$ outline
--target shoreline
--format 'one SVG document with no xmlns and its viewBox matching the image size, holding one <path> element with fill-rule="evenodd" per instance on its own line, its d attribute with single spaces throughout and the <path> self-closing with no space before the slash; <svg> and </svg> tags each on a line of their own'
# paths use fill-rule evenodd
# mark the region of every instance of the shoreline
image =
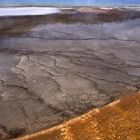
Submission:
<svg viewBox="0 0 140 140">
<path fill-rule="evenodd" d="M 101 23 L 118 22 L 126 21 L 128 20 L 140 18 L 140 11 L 135 10 L 131 9 L 102 9 L 90 7 L 82 7 L 73 9 L 69 8 L 60 8 L 60 12 L 56 13 L 49 14 L 45 15 L 36 15 L 8 16 L 0 16 L 0 20 L 4 22 L 1 22 L 0 25 L 0 35 L 1 37 L 10 34 L 8 35 L 23 33 L 28 31 L 29 29 L 41 24 L 97 24 Z"/>
<path fill-rule="evenodd" d="M 22 11 L 24 8 L 25 10 L 29 10 L 30 9 L 30 10 L 34 10 L 35 9 L 36 10 L 37 9 L 37 10 L 40 9 L 40 10 L 45 10 L 46 9 L 46 14 L 49 14 L 49 10 L 53 10 L 50 12 L 51 15 L 52 13 L 60 13 L 63 12 L 63 10 L 74 10 L 75 11 L 80 9 L 90 9 L 91 10 L 92 9 L 94 13 L 94 10 L 105 10 L 106 11 L 106 10 L 133 10 L 134 11 L 140 10 L 140 6 L 118 6 L 118 7 L 117 6 L 0 6 L 0 18 L 1 16 L 8 16 L 9 15 L 9 16 L 26 16 L 27 15 L 27 16 L 31 14 L 32 15 L 31 13 L 28 13 L 27 14 L 26 13 L 24 14 L 24 13 L 22 13 L 21 15 L 20 10 L 21 12 L 25 12 L 25 11 Z M 35 14 L 33 14 L 33 15 L 45 15 L 45 13 L 43 13 L 41 14 L 41 13 L 35 13 Z M 16 10 L 15 12 L 19 12 L 19 15 L 17 13 L 15 13 L 15 15 L 14 15 L 14 11 L 12 11 L 12 10 Z M 9 10 L 11 10 L 10 13 L 8 14 Z M 6 10 L 6 11 L 3 11 L 3 10 Z M 48 13 L 47 13 L 47 10 L 48 10 Z M 2 11 L 4 12 L 2 13 Z M 38 11 L 41 12 L 41 11 Z M 13 12 L 13 15 L 12 12 Z M 53 11 L 55 11 L 53 12 Z M 27 11 L 28 12 L 28 11 Z M 30 11 L 29 12 L 30 12 Z M 33 11 L 34 12 L 34 11 Z M 84 12 L 85 12 L 85 11 Z M 5 14 L 5 15 L 4 15 Z M 11 15 L 10 15 L 11 14 Z"/>
<path fill-rule="evenodd" d="M 134 7 L 129 6 L 127 7 L 105 7 L 87 6 L 74 6 L 70 7 L 64 6 L 65 7 L 49 6 L 10 6 L 12 7 L 8 6 L 10 7 L 0 7 L 0 18 L 3 17 L 12 17 L 29 16 L 39 16 L 55 14 L 63 14 L 64 12 L 69 13 L 83 12 L 84 13 L 102 13 L 115 11 L 122 12 L 139 12 L 140 10 L 140 6 Z"/>
</svg>

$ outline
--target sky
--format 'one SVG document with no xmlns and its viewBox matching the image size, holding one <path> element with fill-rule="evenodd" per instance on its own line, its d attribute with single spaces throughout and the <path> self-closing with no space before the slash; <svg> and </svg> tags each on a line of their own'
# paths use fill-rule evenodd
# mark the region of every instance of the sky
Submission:
<svg viewBox="0 0 140 140">
<path fill-rule="evenodd" d="M 41 5 L 45 4 L 43 5 L 75 5 L 73 6 L 77 5 L 81 6 L 81 5 L 85 6 L 83 5 L 90 5 L 88 6 L 94 5 L 92 6 L 97 5 L 101 6 L 104 5 L 109 5 L 107 6 L 115 5 L 113 6 L 117 5 L 115 6 L 122 5 L 120 6 L 133 5 L 140 5 L 140 0 L 0 0 L 0 5 L 16 5 L 21 4 L 25 5 L 23 4 L 30 5 L 37 5 L 37 4 Z"/>
</svg>

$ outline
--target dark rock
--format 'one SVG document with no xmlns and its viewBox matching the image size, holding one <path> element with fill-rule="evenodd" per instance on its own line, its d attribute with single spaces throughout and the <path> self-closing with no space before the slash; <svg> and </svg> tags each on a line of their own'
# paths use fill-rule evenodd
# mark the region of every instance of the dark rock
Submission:
<svg viewBox="0 0 140 140">
<path fill-rule="evenodd" d="M 25 133 L 25 129 L 23 128 L 14 128 L 16 129 L 9 130 L 8 133 L 8 139 L 10 139 L 15 138 L 24 134 Z"/>
</svg>

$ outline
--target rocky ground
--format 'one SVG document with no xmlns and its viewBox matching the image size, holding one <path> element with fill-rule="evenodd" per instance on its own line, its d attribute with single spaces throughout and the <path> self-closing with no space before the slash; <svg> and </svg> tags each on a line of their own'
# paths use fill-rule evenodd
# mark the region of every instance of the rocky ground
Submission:
<svg viewBox="0 0 140 140">
<path fill-rule="evenodd" d="M 119 20 L 116 22 L 107 21 L 102 22 L 98 19 L 99 24 L 76 22 L 65 24 L 56 21 L 52 23 L 46 23 L 44 19 L 42 24 L 40 23 L 34 24 L 33 20 L 27 17 L 29 26 L 26 26 L 28 22 L 19 22 L 16 25 L 13 17 L 12 22 L 8 22 L 9 28 L 5 28 L 5 24 L 1 25 L 0 46 L 0 134 L 4 139 L 8 139 L 27 134 L 49 127 L 71 118 L 87 111 L 91 108 L 95 108 L 107 104 L 120 97 L 133 92 L 139 91 L 140 87 L 140 24 L 140 19 L 136 17 L 132 20 L 135 14 L 126 20 Z M 94 14 L 93 22 L 96 16 Z M 7 19 L 3 19 L 5 23 Z M 95 13 L 90 13 L 91 15 Z"/>
</svg>

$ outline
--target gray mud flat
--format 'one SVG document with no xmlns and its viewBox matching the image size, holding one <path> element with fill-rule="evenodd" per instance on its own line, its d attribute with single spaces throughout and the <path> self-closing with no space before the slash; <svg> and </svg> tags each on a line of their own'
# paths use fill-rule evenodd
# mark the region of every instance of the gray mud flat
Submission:
<svg viewBox="0 0 140 140">
<path fill-rule="evenodd" d="M 8 139 L 27 134 L 46 128 L 50 127 L 87 111 L 91 108 L 99 107 L 109 103 L 120 97 L 134 92 L 140 90 L 140 18 L 132 19 L 132 16 L 130 19 L 116 22 L 100 22 L 100 24 L 73 23 L 65 24 L 55 22 L 50 24 L 40 24 L 33 25 L 32 20 L 30 28 L 27 28 L 26 23 L 22 31 L 16 28 L 21 26 L 12 21 L 12 29 L 9 22 L 9 29 L 1 30 L 0 41 L 0 137 L 4 139 Z M 13 22 L 15 25 L 13 28 Z M 96 16 L 92 19 L 93 21 Z"/>
</svg>

